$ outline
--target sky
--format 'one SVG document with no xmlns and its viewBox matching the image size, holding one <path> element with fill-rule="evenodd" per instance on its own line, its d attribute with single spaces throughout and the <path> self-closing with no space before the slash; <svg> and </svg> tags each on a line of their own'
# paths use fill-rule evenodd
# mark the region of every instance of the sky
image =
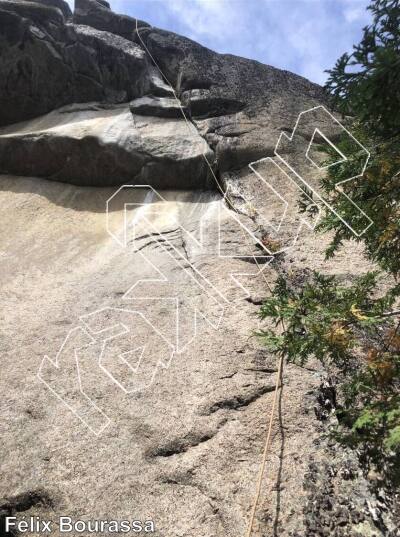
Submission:
<svg viewBox="0 0 400 537">
<path fill-rule="evenodd" d="M 327 77 L 325 70 L 332 68 L 336 60 L 342 53 L 351 51 L 353 44 L 358 43 L 362 34 L 362 28 L 370 22 L 370 13 L 366 9 L 369 0 L 110 0 L 111 8 L 116 12 L 123 13 L 145 21 L 154 26 L 175 32 L 190 38 L 218 52 L 235 54 L 297 73 L 317 83 L 323 84 Z M 67 0 L 72 7 L 74 0 Z"/>
</svg>

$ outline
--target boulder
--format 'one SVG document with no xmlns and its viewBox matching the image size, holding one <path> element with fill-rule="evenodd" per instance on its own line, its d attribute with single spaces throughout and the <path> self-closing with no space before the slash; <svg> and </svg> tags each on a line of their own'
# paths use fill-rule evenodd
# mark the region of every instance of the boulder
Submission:
<svg viewBox="0 0 400 537">
<path fill-rule="evenodd" d="M 219 171 L 223 172 L 241 168 L 252 161 L 268 156 L 273 149 L 282 130 L 289 131 L 294 127 L 299 113 L 313 107 L 317 104 L 326 103 L 327 99 L 322 88 L 300 76 L 251 60 L 227 54 L 219 54 L 191 40 L 173 33 L 154 28 L 143 28 L 138 31 L 140 41 L 160 68 L 166 79 L 170 81 L 182 102 L 189 110 L 202 134 L 217 153 Z M 231 126 L 232 135 L 229 130 L 220 130 L 224 126 Z"/>
<path fill-rule="evenodd" d="M 65 20 L 63 11 L 54 3 L 49 1 L 48 3 L 28 0 L 0 0 L 0 10 L 14 13 L 23 19 L 26 19 L 38 24 L 47 25 L 51 23 L 58 25 L 63 24 Z"/>
<path fill-rule="evenodd" d="M 70 103 L 79 102 L 101 101 L 114 103 L 127 102 L 148 92 L 150 85 L 148 73 L 149 61 L 143 49 L 136 44 L 117 35 L 81 25 L 66 23 L 62 11 L 55 6 L 58 2 L 49 1 L 49 5 L 28 1 L 0 0 L 0 87 L 0 125 L 5 125 L 33 118 Z"/>
<path fill-rule="evenodd" d="M 72 12 L 68 4 L 65 0 L 28 0 L 28 1 L 40 4 L 57 8 L 62 12 L 66 20 L 67 19 L 71 19 L 72 17 Z"/>
<path fill-rule="evenodd" d="M 105 99 L 110 102 L 126 102 L 135 97 L 145 94 L 149 88 L 148 71 L 148 61 L 145 52 L 136 44 L 117 35 L 82 25 L 73 25 L 71 29 L 76 40 L 67 53 L 75 73 L 83 73 L 90 65 L 90 76 L 94 76 L 103 87 Z M 83 99 L 74 99 L 78 101 Z"/>
<path fill-rule="evenodd" d="M 172 87 L 169 83 L 165 82 L 162 75 L 156 67 L 149 65 L 149 75 L 150 91 L 152 95 L 162 97 L 174 97 L 175 95 L 174 91 Z"/>
<path fill-rule="evenodd" d="M 183 119 L 137 116 L 133 117 L 127 105 L 106 107 L 93 103 L 89 105 L 73 105 L 62 108 L 43 117 L 13 126 L 0 129 L 0 173 L 40 177 L 71 184 L 86 186 L 111 186 L 125 183 L 148 184 L 156 188 L 189 189 L 208 188 L 211 184 L 210 170 L 206 160 L 213 163 L 213 153 L 194 127 Z"/>
<path fill-rule="evenodd" d="M 75 0 L 74 22 L 78 24 L 82 24 L 91 26 L 100 30 L 108 31 L 121 36 L 132 41 L 135 37 L 136 28 L 149 27 L 149 24 L 131 17 L 114 13 L 107 2 L 100 0 Z"/>
</svg>

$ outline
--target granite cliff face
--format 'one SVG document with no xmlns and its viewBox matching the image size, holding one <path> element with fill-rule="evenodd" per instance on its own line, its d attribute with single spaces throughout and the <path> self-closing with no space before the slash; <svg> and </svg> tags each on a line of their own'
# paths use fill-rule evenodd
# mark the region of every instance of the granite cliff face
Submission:
<svg viewBox="0 0 400 537">
<path fill-rule="evenodd" d="M 2 468 L 0 480 L 0 517 L 38 515 L 55 522 L 61 514 L 80 519 L 153 519 L 159 537 L 239 537 L 246 533 L 277 375 L 277 364 L 252 335 L 259 326 L 256 314 L 267 287 L 281 270 L 302 273 L 311 268 L 348 277 L 368 269 L 361 253 L 347 246 L 333 263 L 324 261 L 324 239 L 315 240 L 311 224 L 297 216 L 298 185 L 288 169 L 282 176 L 274 150 L 281 132 L 291 134 L 300 113 L 325 103 L 323 89 L 299 76 L 245 59 L 216 53 L 188 39 L 112 11 L 106 0 L 76 0 L 74 14 L 63 0 L 0 0 L 0 261 L 2 315 Z M 345 452 L 323 438 L 326 426 L 317 416 L 336 418 L 325 406 L 325 372 L 315 363 L 308 369 L 286 366 L 253 536 L 305 537 L 314 536 L 397 536 L 386 500 L 373 495 L 353 453 Z M 304 154 L 316 126 L 335 137 L 335 126 L 318 108 L 301 122 L 294 138 L 281 145 L 281 155 L 298 170 L 310 170 L 295 148 Z M 293 249 L 273 260 L 259 241 L 269 221 L 280 243 Z M 113 195 L 121 184 L 148 185 Z M 264 157 L 256 172 L 247 165 Z M 135 230 L 125 237 L 127 220 Z M 171 354 L 159 357 L 163 344 Z M 228 205 L 222 201 L 221 191 L 227 193 Z M 316 180 L 316 170 L 307 179 Z"/>
<path fill-rule="evenodd" d="M 209 186 L 211 179 L 209 167 L 204 165 L 203 154 L 218 175 L 246 166 L 249 162 L 271 155 L 280 131 L 291 129 L 299 112 L 324 101 L 321 88 L 296 75 L 249 60 L 215 53 L 186 38 L 154 28 L 141 21 L 112 13 L 106 2 L 94 0 L 78 0 L 73 17 L 65 1 L 43 2 L 3 0 L 0 5 L 2 52 L 0 59 L 0 126 L 0 172 L 36 176 L 79 185 L 103 186 L 121 184 L 130 180 L 165 188 L 203 188 Z"/>
</svg>

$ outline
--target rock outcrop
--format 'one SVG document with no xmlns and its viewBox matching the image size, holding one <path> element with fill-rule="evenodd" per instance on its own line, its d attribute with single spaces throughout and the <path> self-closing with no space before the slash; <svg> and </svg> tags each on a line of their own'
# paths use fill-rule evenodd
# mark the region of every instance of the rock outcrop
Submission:
<svg viewBox="0 0 400 537">
<path fill-rule="evenodd" d="M 26 0 L 32 2 L 33 2 L 37 4 L 41 4 L 47 6 L 51 8 L 52 7 L 58 8 L 63 14 L 65 18 L 65 20 L 69 20 L 72 19 L 72 12 L 68 4 L 65 0 Z"/>
<path fill-rule="evenodd" d="M 274 149 L 282 131 L 290 135 L 301 112 L 325 103 L 323 89 L 299 76 L 246 59 L 216 53 L 184 37 L 152 27 L 141 20 L 113 13 L 107 0 L 76 0 L 74 15 L 63 0 L 0 0 L 0 282 L 2 363 L 1 436 L 3 460 L 0 484 L 0 535 L 4 535 L 4 516 L 37 516 L 54 521 L 67 514 L 77 520 L 153 519 L 158 537 L 241 537 L 246 534 L 278 373 L 276 360 L 253 334 L 266 326 L 258 319 L 259 306 L 279 272 L 304 274 L 311 268 L 346 279 L 370 269 L 359 250 L 347 245 L 333 261 L 324 259 L 325 238 L 314 239 L 313 224 L 298 217 L 298 177 L 278 167 Z M 359 467 L 356 456 L 321 438 L 327 431 L 314 413 L 317 392 L 326 374 L 317 362 L 306 369 L 286 364 L 252 537 L 272 536 L 287 537 L 398 537 L 387 502 L 377 501 Z M 318 110 L 300 125 L 295 138 L 283 140 L 283 154 L 299 173 L 309 173 L 309 145 L 317 125 L 322 132 L 335 132 Z M 263 233 L 267 227 L 277 248 L 292 247 L 272 260 Z M 216 187 L 227 192 L 230 210 Z M 248 165 L 256 159 L 264 159 L 254 171 Z M 309 178 L 317 185 L 317 166 Z M 323 411 L 334 420 L 331 405 Z M 52 535 L 61 535 L 55 522 Z"/>
<path fill-rule="evenodd" d="M 142 111 L 132 113 L 127 105 L 112 105 L 105 107 L 94 104 L 68 105 L 40 118 L 19 124 L 17 130 L 14 125 L 0 130 L 0 160 L 2 170 L 10 174 L 43 177 L 61 182 L 85 186 L 109 186 L 125 184 L 150 184 L 156 188 L 208 189 L 212 187 L 212 176 L 207 161 L 213 164 L 214 156 L 206 142 L 192 125 L 176 117 L 177 109 L 171 117 L 170 110 L 150 117 Z"/>
<path fill-rule="evenodd" d="M 113 13 L 107 2 L 100 0 L 77 0 L 72 21 L 67 5 L 61 0 L 36 2 L 32 0 L 0 0 L 0 19 L 5 29 L 1 36 L 3 53 L 0 57 L 0 125 L 8 126 L 0 132 L 0 144 L 8 158 L 0 160 L 0 172 L 28 174 L 83 185 L 104 186 L 104 172 L 97 173 L 94 162 L 78 172 L 74 166 L 67 172 L 65 166 L 67 148 L 53 157 L 54 150 L 49 152 L 50 166 L 44 163 L 42 151 L 31 151 L 23 166 L 19 156 L 26 151 L 27 125 L 11 127 L 7 125 L 35 118 L 71 103 L 97 102 L 99 106 L 130 102 L 133 115 L 160 118 L 173 118 L 182 123 L 176 130 L 179 139 L 188 119 L 204 139 L 204 154 L 207 160 L 214 153 L 211 163 L 217 170 L 217 175 L 239 170 L 250 162 L 270 155 L 281 131 L 290 129 L 300 111 L 324 102 L 324 95 L 320 87 L 296 75 L 246 59 L 216 53 L 186 38 L 151 27 L 142 21 Z M 120 161 L 120 139 L 107 140 L 110 169 L 115 170 L 113 184 L 137 176 L 142 159 L 127 158 L 119 165 L 112 164 Z M 175 150 L 163 162 L 164 188 L 181 188 L 186 184 L 178 174 L 184 171 L 178 163 L 183 161 Z M 192 170 L 195 178 L 185 185 L 203 187 L 209 181 L 200 159 L 188 159 L 200 169 Z M 87 160 L 87 139 L 74 147 L 74 158 L 79 163 Z M 60 118 L 60 127 L 65 124 L 65 110 L 52 117 L 52 130 L 45 133 L 46 145 L 59 145 L 51 142 L 55 118 Z M 147 177 L 151 185 L 159 187 L 162 182 L 157 171 Z M 13 132 L 13 153 L 9 153 L 10 136 Z M 43 148 L 43 132 L 37 145 Z M 119 131 L 126 127 L 126 116 Z M 128 131 L 133 134 L 134 121 Z M 36 120 L 46 124 L 47 118 Z M 17 134 L 22 127 L 24 137 Z M 152 169 L 159 170 L 156 161 Z M 89 141 L 90 148 L 97 143 Z M 141 136 L 138 129 L 134 137 Z"/>
<path fill-rule="evenodd" d="M 147 23 L 125 15 L 116 14 L 111 10 L 108 2 L 104 0 L 75 0 L 75 8 L 73 20 L 77 24 L 87 25 L 97 29 L 110 32 L 129 40 L 134 40 L 136 29 L 151 26 Z"/>
<path fill-rule="evenodd" d="M 174 88 L 183 105 L 188 108 L 196 124 L 216 153 L 220 171 L 222 172 L 246 166 L 249 162 L 271 155 L 280 132 L 290 130 L 293 126 L 299 112 L 325 102 L 326 98 L 321 88 L 301 77 L 254 61 L 226 54 L 218 54 L 182 36 L 154 28 L 144 28 L 138 31 L 140 43 L 148 50 L 167 79 Z"/>
<path fill-rule="evenodd" d="M 66 104 L 94 101 L 117 103 L 126 102 L 147 92 L 149 82 L 147 77 L 148 67 L 147 55 L 138 45 L 117 35 L 92 28 L 88 26 L 72 24 L 57 6 L 62 5 L 58 0 L 44 3 L 22 0 L 0 0 L 0 125 L 6 125 L 40 116 Z"/>
</svg>

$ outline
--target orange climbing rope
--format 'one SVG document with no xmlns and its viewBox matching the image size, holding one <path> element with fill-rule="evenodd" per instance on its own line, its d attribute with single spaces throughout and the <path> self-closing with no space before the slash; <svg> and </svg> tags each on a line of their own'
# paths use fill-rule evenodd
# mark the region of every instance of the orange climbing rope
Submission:
<svg viewBox="0 0 400 537">
<path fill-rule="evenodd" d="M 279 390 L 282 388 L 283 378 L 283 363 L 284 357 L 282 353 L 279 359 L 278 364 L 277 376 L 272 407 L 269 422 L 262 458 L 256 488 L 252 509 L 246 533 L 246 537 L 251 537 L 252 533 L 258 504 L 261 492 L 266 463 L 270 447 L 271 441 L 273 423 L 275 415 L 275 411 L 278 399 Z M 261 271 L 264 281 L 272 294 L 272 289 L 263 272 Z M 260 270 L 260 267 L 256 257 L 252 257 Z M 284 331 L 285 329 L 285 325 L 283 320 L 281 320 L 281 326 Z"/>
<path fill-rule="evenodd" d="M 265 444 L 257 482 L 256 490 L 250 518 L 246 534 L 246 537 L 251 537 L 253 529 L 256 512 L 261 492 L 264 473 L 268 454 L 271 442 L 272 430 L 279 391 L 282 385 L 283 359 L 283 354 L 278 361 L 278 370 L 273 402 Z M 172 85 L 161 69 L 156 61 L 149 51 L 140 34 L 136 19 L 136 32 L 142 45 L 150 57 L 163 78 L 170 86 L 177 101 L 181 109 L 182 114 L 190 130 L 191 125 L 179 100 Z M 217 187 L 228 204 L 233 207 L 233 204 L 222 188 L 215 174 L 211 165 L 204 154 L 203 156 L 209 167 L 212 175 Z M 271 288 L 263 273 L 255 256 L 252 256 L 262 274 L 268 288 L 272 292 Z M 281 324 L 284 330 L 284 324 L 282 320 Z"/>
<path fill-rule="evenodd" d="M 282 386 L 281 379 L 282 381 L 283 361 L 283 354 L 278 361 L 278 371 L 273 403 L 270 416 L 269 425 L 264 448 L 262 459 L 260 467 L 254 499 L 251 514 L 246 533 L 246 537 L 251 537 L 253 529 L 256 512 L 261 492 L 265 468 L 270 446 L 271 442 L 272 430 L 276 406 L 278 399 L 279 390 L 280 390 Z"/>
</svg>

